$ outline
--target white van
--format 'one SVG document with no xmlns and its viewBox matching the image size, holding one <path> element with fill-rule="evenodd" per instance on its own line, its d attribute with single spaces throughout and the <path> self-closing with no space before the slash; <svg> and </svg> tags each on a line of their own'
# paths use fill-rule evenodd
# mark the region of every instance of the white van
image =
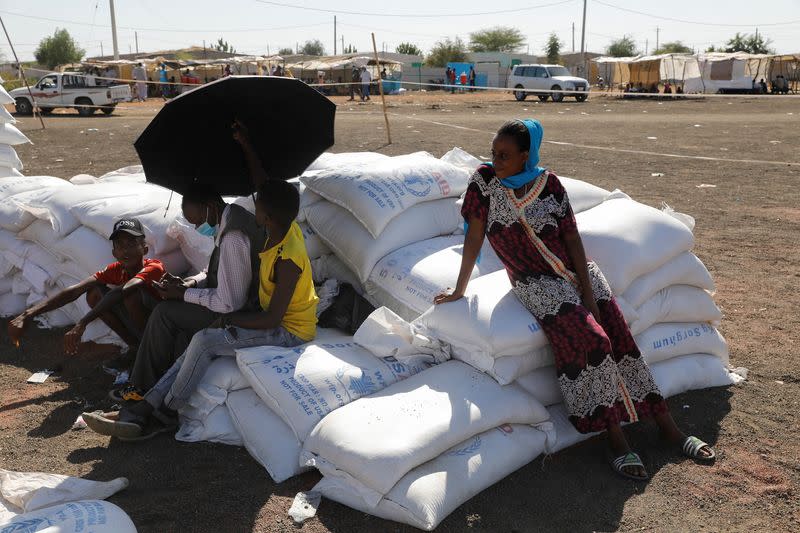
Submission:
<svg viewBox="0 0 800 533">
<path fill-rule="evenodd" d="M 514 67 L 507 83 L 507 88 L 517 89 L 562 91 L 582 91 L 582 93 L 575 93 L 565 94 L 560 92 L 542 93 L 519 91 L 514 91 L 515 98 L 519 101 L 525 100 L 527 94 L 535 94 L 544 103 L 550 96 L 554 102 L 561 102 L 565 96 L 574 96 L 578 102 L 584 102 L 588 96 L 589 86 L 588 81 L 582 78 L 572 76 L 566 67 L 559 65 L 533 64 L 521 64 Z"/>
</svg>

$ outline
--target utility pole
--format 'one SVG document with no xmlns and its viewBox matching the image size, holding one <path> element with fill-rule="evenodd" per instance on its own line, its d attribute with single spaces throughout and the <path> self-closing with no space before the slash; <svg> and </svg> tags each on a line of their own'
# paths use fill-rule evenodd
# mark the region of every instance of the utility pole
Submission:
<svg viewBox="0 0 800 533">
<path fill-rule="evenodd" d="M 114 0 L 109 0 L 110 4 L 110 11 L 112 31 L 113 50 L 114 54 L 114 60 L 119 61 L 119 55 L 117 35 L 116 19 L 115 16 Z"/>
<path fill-rule="evenodd" d="M 101 57 L 105 56 L 104 55 L 103 47 L 103 43 L 101 40 L 100 44 L 101 50 Z"/>
<path fill-rule="evenodd" d="M 645 55 L 649 55 L 648 54 L 649 39 L 646 39 L 645 50 Z"/>
<path fill-rule="evenodd" d="M 581 46 L 581 66 L 584 70 L 586 66 L 585 51 L 585 40 L 586 20 L 587 0 L 583 0 L 583 14 L 582 23 Z"/>
<path fill-rule="evenodd" d="M 658 27 L 656 27 L 656 45 L 655 50 L 657 51 L 659 48 L 659 36 L 660 28 Z"/>
<path fill-rule="evenodd" d="M 337 55 L 337 18 L 335 14 L 334 17 L 334 55 Z"/>
<path fill-rule="evenodd" d="M 135 31 L 135 45 L 136 53 L 139 54 L 138 37 L 138 31 Z"/>
<path fill-rule="evenodd" d="M 571 49 L 573 54 L 575 51 L 575 24 L 573 21 L 572 26 L 572 47 Z"/>
<path fill-rule="evenodd" d="M 343 53 L 345 53 L 344 38 L 343 34 L 341 37 L 341 48 Z"/>
</svg>

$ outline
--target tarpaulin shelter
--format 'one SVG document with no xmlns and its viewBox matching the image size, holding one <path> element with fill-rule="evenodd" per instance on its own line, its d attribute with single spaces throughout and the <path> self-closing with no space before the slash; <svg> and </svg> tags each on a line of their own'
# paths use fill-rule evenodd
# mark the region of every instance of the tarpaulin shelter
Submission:
<svg viewBox="0 0 800 533">
<path fill-rule="evenodd" d="M 672 85 L 682 85 L 684 92 L 702 92 L 702 85 L 700 81 L 700 71 L 697 56 L 686 54 L 662 54 L 658 55 L 627 57 L 603 57 L 592 60 L 591 76 L 594 80 L 598 75 L 603 77 L 609 87 L 623 87 L 628 84 L 647 88 L 669 81 Z"/>
<path fill-rule="evenodd" d="M 769 68 L 769 80 L 770 84 L 775 83 L 776 79 L 780 74 L 787 82 L 789 91 L 796 93 L 800 90 L 800 53 L 795 54 L 785 54 L 773 56 Z"/>
<path fill-rule="evenodd" d="M 319 72 L 324 72 L 327 80 L 346 83 L 352 81 L 351 73 L 354 67 L 366 66 L 370 71 L 373 80 L 379 79 L 381 69 L 386 68 L 389 75 L 394 79 L 398 79 L 402 73 L 402 62 L 386 59 L 378 59 L 377 63 L 373 57 L 358 55 L 346 55 L 344 56 L 327 56 L 310 59 L 286 65 L 286 68 L 292 71 L 294 77 L 306 80 L 316 80 Z"/>
<path fill-rule="evenodd" d="M 756 83 L 762 79 L 769 80 L 769 68 L 774 56 L 765 54 L 751 54 L 743 52 L 727 53 L 714 52 L 697 55 L 701 74 L 701 80 L 703 87 L 703 92 L 708 93 L 731 92 L 743 92 L 752 91 Z"/>
</svg>

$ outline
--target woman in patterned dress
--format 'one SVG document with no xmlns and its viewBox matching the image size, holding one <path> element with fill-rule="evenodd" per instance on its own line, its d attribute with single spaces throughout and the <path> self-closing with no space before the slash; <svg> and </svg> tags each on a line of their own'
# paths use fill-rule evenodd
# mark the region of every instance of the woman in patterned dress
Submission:
<svg viewBox="0 0 800 533">
<path fill-rule="evenodd" d="M 555 174 L 538 166 L 542 132 L 541 124 L 534 120 L 514 121 L 504 123 L 492 141 L 492 164 L 481 165 L 471 178 L 462 209 L 467 228 L 458 283 L 452 293 L 437 295 L 436 305 L 462 298 L 485 236 L 506 268 L 516 296 L 541 325 L 552 346 L 559 383 L 571 422 L 582 433 L 607 431 L 614 458 L 612 465 L 622 476 L 644 480 L 648 475 L 638 455 L 631 450 L 619 424 L 653 417 L 666 439 L 680 445 L 684 453 L 698 460 L 713 460 L 714 450 L 698 438 L 685 436 L 676 425 L 646 363 L 643 359 L 605 278 L 596 264 L 587 260 L 567 193 Z"/>
</svg>

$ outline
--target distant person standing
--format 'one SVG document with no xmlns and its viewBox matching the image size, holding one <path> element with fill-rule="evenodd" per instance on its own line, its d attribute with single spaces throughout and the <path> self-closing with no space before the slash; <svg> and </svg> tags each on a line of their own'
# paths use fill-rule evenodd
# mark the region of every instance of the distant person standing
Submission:
<svg viewBox="0 0 800 533">
<path fill-rule="evenodd" d="M 223 77 L 227 77 L 232 75 L 232 71 L 231 70 L 230 65 L 226 64 L 224 68 Z"/>
<path fill-rule="evenodd" d="M 135 86 L 136 88 L 136 96 L 139 101 L 142 102 L 146 101 L 147 97 L 147 86 L 146 82 L 147 78 L 146 72 L 144 68 L 143 63 L 140 63 L 133 69 L 132 73 L 133 77 L 136 82 Z"/>
<path fill-rule="evenodd" d="M 476 81 L 476 73 L 474 69 L 474 66 L 471 65 L 468 77 L 469 81 L 470 88 L 470 92 L 474 92 L 475 91 Z"/>
<path fill-rule="evenodd" d="M 450 84 L 451 94 L 454 94 L 455 92 L 456 76 L 456 72 L 455 68 L 451 68 L 449 72 L 449 76 L 448 83 Z"/>
<path fill-rule="evenodd" d="M 169 89 L 167 72 L 165 63 L 161 63 L 159 70 L 159 81 L 161 85 L 161 90 L 162 98 L 166 100 L 169 96 Z"/>
<path fill-rule="evenodd" d="M 450 84 L 450 80 L 451 68 L 449 67 L 447 67 L 445 73 L 445 85 L 449 85 Z"/>
<path fill-rule="evenodd" d="M 381 70 L 380 77 L 383 81 L 384 80 L 388 78 L 388 76 L 386 68 L 385 67 Z"/>
<path fill-rule="evenodd" d="M 354 101 L 354 97 L 358 90 L 358 85 L 361 79 L 360 70 L 358 67 L 354 66 L 351 73 L 351 82 L 349 88 L 349 101 Z"/>
<path fill-rule="evenodd" d="M 768 89 L 767 84 L 764 79 L 762 77 L 759 83 L 760 89 L 760 93 L 762 94 L 766 94 L 768 93 Z"/>
<path fill-rule="evenodd" d="M 365 67 L 367 66 L 362 66 L 360 76 L 362 95 L 361 94 L 362 101 L 366 100 L 370 100 L 370 85 L 372 80 L 370 71 Z"/>
<path fill-rule="evenodd" d="M 465 87 L 467 86 L 468 79 L 466 71 L 462 71 L 459 77 L 459 82 L 461 86 L 461 92 L 465 91 Z"/>
</svg>

